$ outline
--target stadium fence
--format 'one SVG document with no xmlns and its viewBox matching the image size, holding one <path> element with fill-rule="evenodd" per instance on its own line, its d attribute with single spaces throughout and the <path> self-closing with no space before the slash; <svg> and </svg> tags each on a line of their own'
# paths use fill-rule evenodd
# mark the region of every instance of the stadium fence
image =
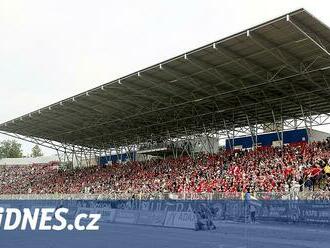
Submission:
<svg viewBox="0 0 330 248">
<path fill-rule="evenodd" d="M 114 193 L 100 194 L 88 194 L 84 193 L 78 194 L 12 194 L 8 195 L 4 194 L 0 195 L 0 200 L 125 200 L 129 199 L 142 200 L 237 200 L 244 199 L 244 193 L 240 192 L 227 192 L 205 193 L 157 193 L 159 192 L 151 193 L 135 193 L 137 194 L 122 192 L 112 192 Z M 330 191 L 305 191 L 303 192 L 261 192 L 253 193 L 252 195 L 255 199 L 262 200 L 330 200 Z"/>
</svg>

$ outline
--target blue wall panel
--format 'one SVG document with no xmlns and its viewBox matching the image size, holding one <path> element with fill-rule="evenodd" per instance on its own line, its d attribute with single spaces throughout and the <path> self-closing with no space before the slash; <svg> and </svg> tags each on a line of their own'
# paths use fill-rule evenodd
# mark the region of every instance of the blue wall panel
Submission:
<svg viewBox="0 0 330 248">
<path fill-rule="evenodd" d="M 118 162 L 118 160 L 122 160 L 120 161 L 124 162 L 129 159 L 128 153 L 127 155 L 126 153 L 124 154 L 104 156 L 101 156 L 100 159 L 100 165 L 104 165 L 108 163 L 110 160 L 113 163 Z M 136 155 L 135 151 L 134 153 L 131 153 L 130 156 L 134 161 L 136 156 Z"/>
<path fill-rule="evenodd" d="M 283 134 L 284 144 L 291 143 L 304 142 L 304 141 L 308 142 L 308 138 L 307 131 L 306 129 L 296 129 L 298 130 L 294 130 L 284 131 Z M 258 135 L 257 139 L 257 143 L 262 146 L 271 146 L 273 142 L 278 140 L 278 137 L 276 132 L 273 133 L 263 134 Z M 252 147 L 254 142 L 256 142 L 256 137 L 247 136 L 245 137 L 238 137 L 234 139 L 234 146 L 242 146 L 244 149 Z M 230 149 L 230 145 L 228 144 L 232 144 L 232 139 L 227 139 L 226 142 L 226 149 Z M 279 134 L 281 140 L 281 131 Z"/>
</svg>

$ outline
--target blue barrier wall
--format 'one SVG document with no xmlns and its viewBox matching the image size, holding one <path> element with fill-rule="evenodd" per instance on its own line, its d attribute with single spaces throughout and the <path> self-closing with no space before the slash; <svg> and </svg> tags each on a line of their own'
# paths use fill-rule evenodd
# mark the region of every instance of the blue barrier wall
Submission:
<svg viewBox="0 0 330 248">
<path fill-rule="evenodd" d="M 1 248 L 70 248 L 74 247 L 85 248 L 105 247 L 118 248 L 151 248 L 216 247 L 220 248 L 231 247 L 254 247 L 277 248 L 282 247 L 299 248 L 303 247 L 324 248 L 329 247 L 330 239 L 330 202 L 326 200 L 304 201 L 243 201 L 239 200 L 193 201 L 153 200 L 149 201 L 127 200 L 108 201 L 64 200 L 55 201 L 45 200 L 0 200 L 1 211 L 0 232 Z M 96 229 L 87 229 L 93 219 Z M 23 229 L 23 218 L 30 221 L 25 221 L 27 228 Z M 9 229 L 8 225 L 17 227 Z M 27 216 L 29 211 L 32 218 Z M 207 230 L 215 230 L 211 232 Z"/>
<path fill-rule="evenodd" d="M 100 165 L 106 165 L 107 163 L 111 161 L 113 163 L 120 161 L 124 162 L 131 158 L 134 161 L 136 157 L 136 153 L 134 152 L 135 153 L 130 153 L 130 155 L 126 154 L 120 154 L 105 156 L 101 156 L 100 159 Z"/>
<path fill-rule="evenodd" d="M 284 144 L 302 142 L 308 142 L 308 137 L 307 130 L 305 129 L 299 129 L 295 130 L 284 131 L 283 136 Z M 245 149 L 247 148 L 251 148 L 253 145 L 252 137 L 255 143 L 256 141 L 256 137 L 254 136 L 247 136 L 245 137 L 238 137 L 234 139 L 234 145 L 232 145 L 233 141 L 232 139 L 227 139 L 226 142 L 226 149 L 230 149 L 230 145 L 231 143 L 231 147 L 236 146 L 243 146 L 241 147 Z M 273 142 L 278 140 L 278 136 L 276 132 L 272 132 L 274 133 L 261 134 L 257 136 L 257 143 L 262 146 L 271 146 Z M 280 137 L 280 139 L 282 135 L 281 132 L 279 132 Z"/>
</svg>

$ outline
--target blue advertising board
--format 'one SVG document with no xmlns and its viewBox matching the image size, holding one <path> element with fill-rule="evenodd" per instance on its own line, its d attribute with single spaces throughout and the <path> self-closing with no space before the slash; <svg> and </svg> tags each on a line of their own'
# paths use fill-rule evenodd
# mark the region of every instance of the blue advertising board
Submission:
<svg viewBox="0 0 330 248">
<path fill-rule="evenodd" d="M 42 200 L 28 201 L 19 200 L 15 201 L 0 201 L 0 247 L 54 248 L 77 247 L 85 248 L 96 247 L 113 247 L 117 248 L 140 247 L 243 247 L 248 242 L 253 247 L 322 247 L 327 247 L 330 241 L 330 201 L 265 201 L 220 200 L 212 201 L 173 201 L 169 200 L 145 201 L 130 200 L 112 201 L 50 201 Z"/>
<path fill-rule="evenodd" d="M 271 132 L 273 133 L 260 134 L 256 136 L 235 137 L 235 139 L 226 139 L 226 149 L 229 149 L 235 147 L 240 146 L 244 149 L 250 148 L 253 147 L 253 144 L 258 143 L 258 145 L 263 147 L 268 146 L 272 146 L 273 142 L 273 141 L 277 141 L 282 138 L 282 134 L 283 133 L 279 132 L 279 138 L 277 132 Z M 308 134 L 306 129 L 298 129 L 296 130 L 292 130 L 284 131 L 283 134 L 283 143 L 286 144 L 296 143 L 303 142 L 308 142 Z"/>
</svg>

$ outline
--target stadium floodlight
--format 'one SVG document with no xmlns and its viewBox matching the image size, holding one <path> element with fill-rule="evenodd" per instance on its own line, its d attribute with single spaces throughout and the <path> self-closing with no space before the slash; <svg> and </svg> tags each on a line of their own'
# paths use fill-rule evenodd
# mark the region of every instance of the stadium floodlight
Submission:
<svg viewBox="0 0 330 248">
<path fill-rule="evenodd" d="M 290 15 L 286 15 L 286 21 L 290 21 Z"/>
</svg>

